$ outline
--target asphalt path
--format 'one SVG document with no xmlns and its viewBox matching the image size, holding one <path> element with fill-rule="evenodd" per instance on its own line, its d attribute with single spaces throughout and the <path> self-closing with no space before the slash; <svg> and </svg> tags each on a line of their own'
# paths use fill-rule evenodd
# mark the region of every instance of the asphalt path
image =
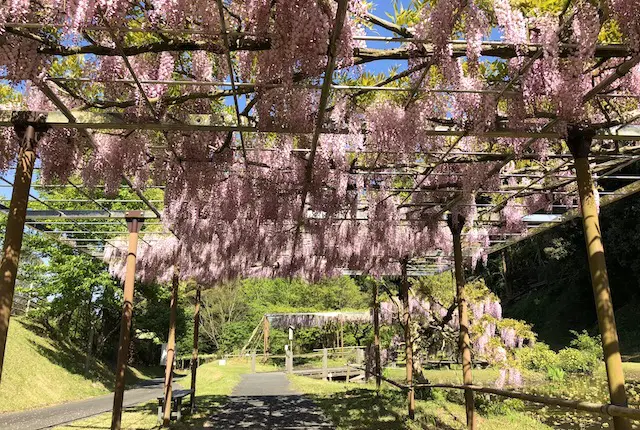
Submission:
<svg viewBox="0 0 640 430">
<path fill-rule="evenodd" d="M 0 430 L 37 430 L 50 428 L 99 414 L 112 411 L 113 402 L 113 393 L 80 401 L 72 402 L 44 408 L 25 411 L 0 414 Z M 125 391 L 123 403 L 125 407 L 132 406 L 152 400 L 162 395 L 163 391 L 163 378 L 156 378 L 144 382 L 133 388 Z"/>
<path fill-rule="evenodd" d="M 331 429 L 335 428 L 314 403 L 311 399 L 296 392 L 290 388 L 288 379 L 284 373 L 266 373 L 245 374 L 234 390 L 228 402 L 210 418 L 204 427 L 219 429 L 258 429 L 299 430 Z"/>
</svg>

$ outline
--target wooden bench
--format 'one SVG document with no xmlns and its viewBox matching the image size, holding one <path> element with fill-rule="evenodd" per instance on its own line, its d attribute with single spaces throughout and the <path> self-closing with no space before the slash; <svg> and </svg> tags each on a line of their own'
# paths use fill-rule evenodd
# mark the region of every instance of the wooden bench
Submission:
<svg viewBox="0 0 640 430">
<path fill-rule="evenodd" d="M 182 411 L 182 402 L 185 397 L 193 395 L 193 390 L 182 390 L 174 390 L 172 393 L 172 408 L 170 416 L 170 420 L 175 418 L 177 421 L 181 421 Z M 163 419 L 164 405 L 164 396 L 157 397 L 158 403 L 158 420 L 160 423 Z"/>
</svg>

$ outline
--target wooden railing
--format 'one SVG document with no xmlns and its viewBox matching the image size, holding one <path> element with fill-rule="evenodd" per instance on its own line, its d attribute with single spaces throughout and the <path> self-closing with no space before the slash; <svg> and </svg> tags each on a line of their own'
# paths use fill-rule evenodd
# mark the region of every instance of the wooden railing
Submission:
<svg viewBox="0 0 640 430">
<path fill-rule="evenodd" d="M 477 392 L 496 395 L 502 397 L 518 399 L 533 403 L 559 407 L 614 417 L 623 417 L 636 420 L 640 420 L 640 409 L 620 406 L 609 404 L 576 400 L 572 400 L 534 395 L 521 392 L 501 389 L 476 385 L 448 384 L 413 384 L 412 387 L 387 378 L 382 375 L 377 375 L 384 381 L 402 390 L 408 390 L 412 388 L 437 388 L 463 390 L 467 389 Z M 371 376 L 377 376 L 372 371 Z"/>
</svg>

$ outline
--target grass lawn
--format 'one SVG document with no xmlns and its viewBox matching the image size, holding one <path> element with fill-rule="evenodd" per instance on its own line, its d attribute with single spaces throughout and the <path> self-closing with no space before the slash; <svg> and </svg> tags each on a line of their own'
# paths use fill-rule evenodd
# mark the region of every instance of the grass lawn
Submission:
<svg viewBox="0 0 640 430">
<path fill-rule="evenodd" d="M 231 393 L 240 380 L 242 374 L 250 372 L 250 365 L 248 361 L 234 360 L 228 360 L 226 366 L 219 366 L 217 362 L 206 363 L 199 367 L 197 379 L 197 412 L 192 416 L 184 415 L 181 423 L 172 423 L 171 428 L 176 429 L 201 428 L 215 409 L 224 404 Z M 122 430 L 145 430 L 158 428 L 157 417 L 157 404 L 155 400 L 144 404 L 125 409 L 122 419 Z M 97 416 L 74 422 L 65 426 L 55 428 L 59 430 L 100 429 L 110 429 L 111 413 L 106 413 Z M 177 382 L 184 388 L 190 387 L 190 377 L 186 377 Z M 257 370 L 266 370 L 263 366 L 258 365 Z"/>
<path fill-rule="evenodd" d="M 435 390 L 432 398 L 425 400 L 418 399 L 416 403 L 416 421 L 407 421 L 406 398 L 404 393 L 386 383 L 378 396 L 373 383 L 366 384 L 327 382 L 299 376 L 290 376 L 292 387 L 300 392 L 308 395 L 325 413 L 339 429 L 424 429 L 453 430 L 466 428 L 462 392 L 455 390 Z M 217 408 L 224 404 L 243 374 L 250 371 L 249 361 L 231 360 L 221 367 L 215 362 L 202 365 L 198 373 L 198 412 L 192 416 L 183 418 L 183 422 L 171 425 L 176 429 L 201 428 Z M 535 419 L 532 412 L 523 412 L 524 403 L 514 400 L 504 400 L 495 396 L 479 395 L 477 399 L 478 421 L 482 430 L 547 430 L 552 428 Z M 156 420 L 156 401 L 126 409 L 123 415 L 123 429 L 145 430 L 158 428 Z M 109 429 L 111 417 L 110 412 L 57 428 L 66 430 L 91 429 Z M 433 382 L 461 382 L 461 371 L 457 369 L 426 370 L 426 376 Z M 474 379 L 481 384 L 492 386 L 499 373 L 494 369 L 474 369 Z M 404 369 L 400 368 L 385 370 L 385 376 L 400 380 L 404 379 Z M 545 387 L 542 375 L 531 373 L 526 375 L 526 381 L 542 383 Z M 578 416 L 562 415 L 568 419 L 592 420 L 593 416 Z M 258 365 L 258 371 L 274 370 L 269 366 Z M 179 382 L 186 388 L 191 380 L 187 377 Z M 534 411 L 545 417 L 545 411 Z"/>
<path fill-rule="evenodd" d="M 417 400 L 416 405 L 416 421 L 407 421 L 406 394 L 386 384 L 377 396 L 374 384 L 350 384 L 335 382 L 327 382 L 300 376 L 289 376 L 294 388 L 309 395 L 334 423 L 338 429 L 424 429 L 443 430 L 466 429 L 464 405 L 446 400 L 443 391 L 437 391 L 434 400 Z M 530 430 L 552 429 L 524 413 L 518 412 L 505 412 L 507 413 L 484 416 L 480 415 L 478 419 L 479 428 L 486 430 L 510 430 L 523 429 Z"/>
</svg>

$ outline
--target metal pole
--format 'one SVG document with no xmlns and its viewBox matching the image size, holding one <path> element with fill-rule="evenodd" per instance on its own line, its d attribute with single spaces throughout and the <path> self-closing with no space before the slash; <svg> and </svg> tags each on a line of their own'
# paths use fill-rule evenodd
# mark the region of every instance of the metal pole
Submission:
<svg viewBox="0 0 640 430">
<path fill-rule="evenodd" d="M 380 305 L 378 297 L 379 291 L 377 280 L 374 280 L 373 287 L 373 298 L 372 302 L 373 312 L 374 344 L 374 358 L 375 362 L 376 384 L 376 388 L 379 392 L 381 385 L 381 370 L 380 337 L 380 326 L 379 319 Z"/>
<path fill-rule="evenodd" d="M 36 132 L 34 126 L 28 125 L 24 131 L 21 148 L 19 152 L 12 195 L 7 218 L 5 237 L 2 254 L 2 260 L 0 264 L 0 306 L 0 383 L 1 381 L 9 324 L 14 295 L 17 271 L 21 251 L 26 213 L 35 159 Z"/>
<path fill-rule="evenodd" d="M 124 287 L 123 308 L 121 322 L 120 338 L 118 352 L 116 374 L 116 378 L 112 416 L 111 430 L 120 430 L 121 424 L 122 409 L 125 386 L 125 374 L 127 366 L 129 347 L 134 295 L 135 271 L 137 252 L 137 247 L 139 232 L 143 222 L 142 211 L 131 211 L 126 213 L 126 219 L 129 232 L 129 236 L 128 253 L 126 263 L 126 271 Z"/>
<path fill-rule="evenodd" d="M 191 365 L 191 389 L 192 391 L 190 403 L 190 408 L 192 415 L 195 409 L 196 381 L 197 371 L 199 362 L 198 357 L 199 328 L 200 324 L 200 317 L 201 287 L 199 284 L 197 287 L 196 293 L 194 313 L 194 326 L 193 349 Z"/>
<path fill-rule="evenodd" d="M 409 282 L 407 278 L 407 259 L 402 260 L 401 298 L 403 305 L 403 317 L 406 359 L 406 377 L 408 388 L 408 413 L 409 419 L 414 419 L 415 415 L 415 394 L 413 384 L 413 352 L 411 334 L 411 323 L 409 305 Z"/>
<path fill-rule="evenodd" d="M 176 342 L 176 329 L 177 309 L 179 282 L 179 268 L 174 268 L 172 283 L 172 292 L 170 306 L 170 315 L 168 339 L 167 350 L 167 357 L 165 367 L 164 396 L 163 427 L 168 427 L 170 424 L 172 408 L 172 386 L 173 368 L 175 356 Z"/>
<path fill-rule="evenodd" d="M 268 357 L 269 353 L 269 347 L 270 325 L 267 317 L 266 314 L 263 318 L 263 353 L 265 361 Z"/>
<path fill-rule="evenodd" d="M 459 215 L 455 221 L 449 215 L 448 222 L 453 238 L 455 275 L 456 283 L 456 294 L 458 305 L 460 333 L 459 334 L 459 348 L 462 356 L 463 376 L 463 381 L 465 385 L 472 385 L 473 383 L 468 313 L 465 290 L 465 282 L 463 268 L 461 238 L 461 233 L 465 221 L 463 217 Z M 471 430 L 476 430 L 476 422 L 474 410 L 474 396 L 472 390 L 468 389 L 464 391 L 467 423 L 467 428 Z"/>
<path fill-rule="evenodd" d="M 613 405 L 625 407 L 628 405 L 618 338 L 601 234 L 599 222 L 598 209 L 594 193 L 594 187 L 588 157 L 594 132 L 590 130 L 573 127 L 569 129 L 567 144 L 573 155 L 582 212 L 584 233 L 598 321 L 603 347 L 610 398 Z M 630 421 L 626 418 L 620 417 L 613 417 L 615 430 L 626 430 L 631 429 Z"/>
<path fill-rule="evenodd" d="M 344 358 L 344 318 L 342 315 L 340 318 L 340 343 L 342 358 Z"/>
<path fill-rule="evenodd" d="M 288 351 L 289 365 L 289 371 L 287 372 L 292 373 L 293 371 L 293 328 L 289 327 L 288 331 L 289 339 L 289 347 Z"/>
</svg>

